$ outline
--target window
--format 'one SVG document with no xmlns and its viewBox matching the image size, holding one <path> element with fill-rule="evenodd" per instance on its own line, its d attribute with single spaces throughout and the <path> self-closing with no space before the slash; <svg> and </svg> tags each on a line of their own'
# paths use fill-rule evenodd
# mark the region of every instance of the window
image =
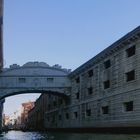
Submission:
<svg viewBox="0 0 140 140">
<path fill-rule="evenodd" d="M 86 116 L 91 116 L 91 109 L 87 109 L 86 112 Z"/>
<path fill-rule="evenodd" d="M 57 104 L 55 100 L 53 103 L 53 104 L 55 108 Z"/>
<path fill-rule="evenodd" d="M 104 89 L 110 88 L 110 81 L 108 80 L 106 81 L 104 81 Z"/>
<path fill-rule="evenodd" d="M 126 50 L 127 56 L 127 57 L 131 57 L 131 56 L 135 55 L 135 47 L 136 49 L 135 45 L 131 47 Z"/>
<path fill-rule="evenodd" d="M 51 118 L 47 117 L 47 120 L 50 121 L 50 119 Z"/>
<path fill-rule="evenodd" d="M 58 100 L 60 106 L 61 105 L 63 104 L 63 100 L 61 99 Z"/>
<path fill-rule="evenodd" d="M 47 78 L 47 83 L 53 83 L 54 82 L 54 78 Z"/>
<path fill-rule="evenodd" d="M 89 95 L 93 93 L 93 88 L 91 87 L 88 88 L 88 93 Z"/>
<path fill-rule="evenodd" d="M 93 75 L 93 70 L 89 70 L 88 73 L 88 77 L 92 77 Z"/>
<path fill-rule="evenodd" d="M 62 120 L 62 116 L 60 114 L 59 116 L 59 120 Z"/>
<path fill-rule="evenodd" d="M 104 68 L 106 69 L 110 67 L 111 65 L 111 64 L 110 60 L 108 60 L 104 62 Z"/>
<path fill-rule="evenodd" d="M 107 106 L 103 106 L 102 109 L 102 114 L 108 114 L 109 112 L 109 107 Z"/>
<path fill-rule="evenodd" d="M 79 99 L 79 92 L 77 92 L 76 95 L 76 99 Z"/>
<path fill-rule="evenodd" d="M 131 102 L 125 102 L 124 105 L 124 111 L 133 111 L 133 101 L 129 101 Z"/>
<path fill-rule="evenodd" d="M 49 98 L 51 98 L 51 94 L 49 94 Z"/>
<path fill-rule="evenodd" d="M 18 81 L 19 79 L 19 83 L 25 83 L 26 81 L 26 79 L 24 78 L 19 78 Z"/>
<path fill-rule="evenodd" d="M 78 113 L 76 112 L 74 112 L 74 118 L 77 118 L 78 117 Z"/>
<path fill-rule="evenodd" d="M 135 80 L 135 70 L 133 70 L 126 73 L 126 79 L 127 83 L 129 81 Z"/>
<path fill-rule="evenodd" d="M 56 122 L 55 121 L 55 116 L 56 115 L 52 116 L 52 123 Z"/>
<path fill-rule="evenodd" d="M 68 121 L 69 117 L 69 114 L 67 112 L 66 114 L 66 118 Z"/>
<path fill-rule="evenodd" d="M 74 80 L 76 80 L 76 83 L 80 83 L 80 78 L 78 77 Z"/>
<path fill-rule="evenodd" d="M 48 104 L 48 108 L 50 111 L 51 106 L 52 105 Z"/>
</svg>

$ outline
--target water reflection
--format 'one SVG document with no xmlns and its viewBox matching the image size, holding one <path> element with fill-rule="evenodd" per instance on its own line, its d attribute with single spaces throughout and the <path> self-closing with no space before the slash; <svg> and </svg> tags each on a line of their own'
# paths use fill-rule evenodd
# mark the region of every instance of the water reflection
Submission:
<svg viewBox="0 0 140 140">
<path fill-rule="evenodd" d="M 2 133 L 0 136 L 0 140 L 140 140 L 140 135 L 127 135 L 119 134 L 121 135 L 115 134 L 117 135 L 113 134 L 90 134 L 92 133 L 87 134 L 71 133 L 46 133 L 34 132 L 30 132 L 14 131 L 10 131 L 7 133 Z"/>
<path fill-rule="evenodd" d="M 50 140 L 47 136 L 47 134 L 45 133 L 33 132 L 29 132 L 15 131 L 9 131 L 8 133 L 4 133 L 2 134 L 2 138 L 0 138 L 0 140 Z"/>
</svg>

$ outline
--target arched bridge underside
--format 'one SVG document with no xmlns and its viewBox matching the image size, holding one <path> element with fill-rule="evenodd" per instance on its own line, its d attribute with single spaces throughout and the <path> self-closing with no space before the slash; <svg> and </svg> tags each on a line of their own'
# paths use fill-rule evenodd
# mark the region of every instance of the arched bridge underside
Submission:
<svg viewBox="0 0 140 140">
<path fill-rule="evenodd" d="M 53 94 L 58 96 L 69 97 L 70 92 L 71 88 L 71 83 L 67 75 L 69 74 L 69 70 L 65 69 L 62 69 L 59 65 L 55 65 L 51 67 L 47 64 L 43 62 L 29 62 L 21 66 L 15 64 L 10 66 L 10 68 L 8 68 L 4 69 L 2 73 L 0 73 L 0 99 L 10 96 L 18 94 L 27 93 L 42 93 Z"/>
</svg>

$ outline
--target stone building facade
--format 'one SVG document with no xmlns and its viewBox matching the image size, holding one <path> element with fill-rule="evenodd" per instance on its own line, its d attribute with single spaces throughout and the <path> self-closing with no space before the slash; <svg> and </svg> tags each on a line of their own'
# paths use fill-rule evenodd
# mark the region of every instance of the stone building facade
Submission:
<svg viewBox="0 0 140 140">
<path fill-rule="evenodd" d="M 55 97 L 55 101 L 52 97 L 47 100 L 47 109 L 45 115 L 45 125 L 46 129 L 51 128 L 77 128 L 112 127 L 135 127 L 140 126 L 140 64 L 140 27 L 138 27 L 130 32 L 97 55 L 87 62 L 68 75 L 68 76 L 71 81 L 71 91 L 69 99 L 66 103 L 59 105 L 59 98 Z"/>
<path fill-rule="evenodd" d="M 97 128 L 128 127 L 140 127 L 140 60 L 140 26 L 135 29 L 127 34 L 87 62 L 69 74 L 67 76 L 71 84 L 71 86 L 67 99 L 66 97 L 58 96 L 60 94 L 42 94 L 36 103 L 36 107 L 30 111 L 29 115 L 31 122 L 29 121 L 30 125 L 32 125 L 32 128 L 36 128 L 40 126 L 41 128 L 50 129 L 54 129 L 59 128 L 63 129 L 70 128 Z"/>
<path fill-rule="evenodd" d="M 45 130 L 45 123 L 46 119 L 50 121 L 48 122 L 51 122 L 51 125 L 56 126 L 56 124 L 55 119 L 56 119 L 54 115 L 49 115 L 51 114 L 47 115 L 45 113 L 46 111 L 50 111 L 58 108 L 58 106 L 60 107 L 64 105 L 65 100 L 61 97 L 50 94 L 41 94 L 39 98 L 36 100 L 34 108 L 32 108 L 29 112 L 27 126 L 28 129 L 33 130 Z M 47 118 L 44 117 L 47 116 Z"/>
<path fill-rule="evenodd" d="M 41 94 L 39 98 L 35 101 L 35 105 L 34 106 L 29 112 L 27 123 L 27 128 L 33 130 L 44 130 L 45 126 L 44 128 L 44 116 L 46 109 L 47 105 L 46 107 L 47 95 L 48 94 Z"/>
</svg>

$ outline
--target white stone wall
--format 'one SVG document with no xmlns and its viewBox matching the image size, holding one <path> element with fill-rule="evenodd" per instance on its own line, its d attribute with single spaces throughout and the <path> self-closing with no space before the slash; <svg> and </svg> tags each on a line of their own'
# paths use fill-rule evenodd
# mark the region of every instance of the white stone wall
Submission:
<svg viewBox="0 0 140 140">
<path fill-rule="evenodd" d="M 109 48 L 106 52 L 98 54 L 97 60 L 89 61 L 84 65 L 83 65 L 78 69 L 73 72 L 70 76 L 72 84 L 71 85 L 72 87 L 70 99 L 70 104 L 61 108 L 61 113 L 64 119 L 60 121 L 58 118 L 59 110 L 60 112 L 59 106 L 55 111 L 51 110 L 51 114 L 48 112 L 46 112 L 46 118 L 48 114 L 51 117 L 53 114 L 56 118 L 55 125 L 53 125 L 50 121 L 46 128 L 51 127 L 65 128 L 86 127 L 124 127 L 128 126 L 131 127 L 140 126 L 140 67 L 140 40 L 138 36 L 133 35 L 129 38 L 125 39 L 123 43 L 122 39 L 118 44 L 116 42 L 116 49 L 113 45 L 114 50 L 108 52 Z M 135 70 L 135 78 L 131 81 L 126 81 L 126 73 L 132 70 Z M 132 57 L 127 57 L 127 49 L 133 46 L 135 44 L 135 53 Z M 125 111 L 124 103 L 133 101 L 133 107 L 131 111 Z M 109 68 L 105 69 L 104 64 L 105 60 L 110 60 L 111 64 Z M 108 89 L 104 89 L 104 81 L 110 80 L 110 85 Z M 103 113 L 103 107 L 107 106 L 108 110 L 106 114 Z M 89 77 L 88 72 L 93 69 L 93 76 Z M 73 113 L 77 111 L 77 118 L 73 119 Z M 90 95 L 88 92 L 88 88 L 92 87 L 92 92 Z M 66 118 L 66 113 L 69 113 L 69 119 Z M 80 82 L 76 82 L 76 80 L 79 76 Z M 79 97 L 77 99 L 77 93 L 79 93 Z"/>
</svg>

